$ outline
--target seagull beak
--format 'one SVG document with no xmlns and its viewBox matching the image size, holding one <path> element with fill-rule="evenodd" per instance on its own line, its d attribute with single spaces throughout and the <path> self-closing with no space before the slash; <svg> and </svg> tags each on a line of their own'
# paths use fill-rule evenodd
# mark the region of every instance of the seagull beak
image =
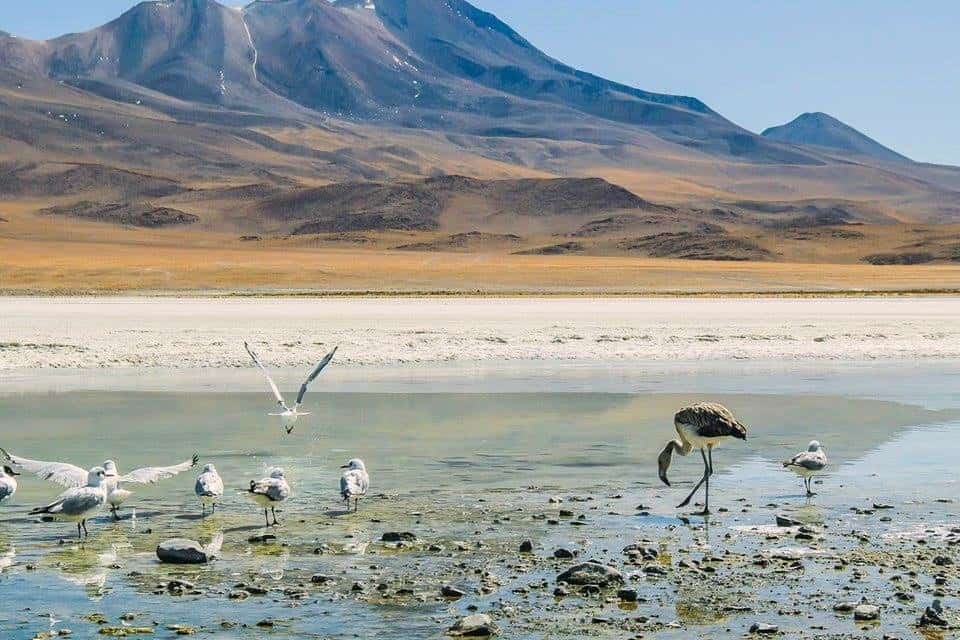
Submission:
<svg viewBox="0 0 960 640">
<path fill-rule="evenodd" d="M 22 474 L 12 470 L 11 469 L 8 473 L 12 476 L 18 476 L 22 475 Z"/>
<path fill-rule="evenodd" d="M 349 465 L 341 465 L 340 467 L 341 469 L 345 469 L 349 468 Z"/>
</svg>

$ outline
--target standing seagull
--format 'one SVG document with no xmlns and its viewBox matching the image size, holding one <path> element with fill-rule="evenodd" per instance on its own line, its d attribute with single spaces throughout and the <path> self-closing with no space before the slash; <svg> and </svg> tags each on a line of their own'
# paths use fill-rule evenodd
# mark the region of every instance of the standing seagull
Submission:
<svg viewBox="0 0 960 640">
<path fill-rule="evenodd" d="M 296 402 L 292 409 L 288 407 L 277 386 L 256 354 L 246 341 L 244 344 L 245 348 L 255 364 L 262 372 L 266 378 L 282 412 L 267 414 L 273 416 L 279 416 L 283 427 L 288 435 L 292 433 L 294 427 L 300 416 L 311 414 L 308 412 L 300 412 L 299 410 L 309 385 L 332 360 L 338 347 L 336 347 L 322 359 L 310 373 L 300 387 Z"/>
<path fill-rule="evenodd" d="M 0 503 L 10 498 L 16 493 L 18 486 L 15 476 L 21 475 L 14 471 L 10 466 L 3 466 L 0 470 Z"/>
<path fill-rule="evenodd" d="M 659 477 L 667 486 L 671 486 L 667 474 L 674 451 L 683 456 L 688 455 L 695 447 L 700 450 L 704 464 L 704 475 L 686 498 L 677 508 L 686 507 L 701 485 L 706 483 L 704 509 L 699 515 L 709 515 L 709 478 L 713 474 L 712 451 L 723 439 L 730 437 L 746 441 L 747 429 L 725 406 L 714 403 L 699 403 L 682 409 L 675 414 L 674 422 L 679 439 L 669 441 L 658 457 L 658 465 Z"/>
<path fill-rule="evenodd" d="M 248 494 L 254 502 L 263 507 L 267 527 L 278 525 L 275 513 L 275 507 L 287 499 L 291 492 L 290 487 L 285 477 L 284 470 L 280 468 L 274 468 L 270 473 L 269 477 L 256 481 L 250 481 L 250 486 L 248 490 Z M 267 515 L 268 507 L 273 517 L 273 523 L 271 524 Z"/>
<path fill-rule="evenodd" d="M 206 507 L 210 505 L 214 514 L 217 501 L 223 495 L 224 487 L 222 480 L 213 464 L 206 464 L 197 479 L 195 486 L 195 492 L 201 502 L 203 514 L 205 516 Z"/>
<path fill-rule="evenodd" d="M 811 488 L 812 481 L 813 477 L 823 471 L 827 465 L 827 457 L 825 452 L 818 441 L 815 440 L 810 442 L 806 451 L 797 454 L 790 460 L 782 463 L 785 468 L 789 469 L 802 477 L 805 489 L 808 497 L 815 495 Z"/>
<path fill-rule="evenodd" d="M 340 489 L 342 498 L 347 504 L 347 509 L 349 513 L 349 503 L 352 498 L 354 500 L 355 512 L 358 510 L 358 502 L 361 497 L 365 496 L 369 488 L 370 480 L 363 461 L 359 459 L 352 459 L 345 465 L 340 467 L 345 470 L 342 475 L 340 481 Z"/>
<path fill-rule="evenodd" d="M 200 457 L 195 454 L 191 459 L 175 465 L 163 467 L 146 467 L 137 469 L 125 475 L 120 475 L 114 460 L 106 460 L 103 464 L 105 475 L 104 486 L 107 492 L 107 501 L 110 506 L 114 520 L 120 520 L 117 511 L 125 500 L 130 496 L 131 492 L 122 488 L 121 483 L 151 484 L 174 476 L 196 465 Z M 46 480 L 70 488 L 83 487 L 87 481 L 88 472 L 77 466 L 64 462 L 54 462 L 29 459 L 11 454 L 0 448 L 0 454 L 13 464 Z"/>
<path fill-rule="evenodd" d="M 104 481 L 106 473 L 102 467 L 94 467 L 88 473 L 88 477 L 85 486 L 71 488 L 64 492 L 53 502 L 47 505 L 31 510 L 29 515 L 48 515 L 57 520 L 62 520 L 77 523 L 78 539 L 81 539 L 81 526 L 84 535 L 88 535 L 86 524 L 87 518 L 103 507 L 107 499 L 107 488 Z"/>
</svg>

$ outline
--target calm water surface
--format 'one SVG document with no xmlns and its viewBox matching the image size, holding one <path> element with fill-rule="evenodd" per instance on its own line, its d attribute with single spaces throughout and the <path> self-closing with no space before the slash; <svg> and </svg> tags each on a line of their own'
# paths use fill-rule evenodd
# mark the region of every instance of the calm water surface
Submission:
<svg viewBox="0 0 960 640">
<path fill-rule="evenodd" d="M 811 380 L 808 394 L 730 393 L 728 379 L 721 394 L 620 393 L 325 393 L 312 396 L 312 411 L 289 437 L 266 416 L 270 400 L 262 393 L 119 392 L 13 393 L 0 396 L 0 446 L 27 457 L 69 461 L 88 468 L 111 456 L 123 471 L 145 465 L 170 465 L 195 453 L 218 466 L 228 491 L 216 516 L 202 520 L 193 493 L 194 471 L 152 487 L 135 487 L 123 521 L 93 520 L 89 541 L 76 545 L 70 523 L 35 523 L 25 512 L 57 495 L 57 488 L 26 475 L 13 502 L 4 505 L 0 544 L 0 637 L 31 639 L 39 632 L 70 627 L 76 637 L 95 637 L 98 626 L 83 617 L 99 611 L 117 625 L 120 614 L 135 613 L 134 625 L 161 623 L 155 637 L 172 637 L 165 624 L 188 623 L 210 638 L 267 637 L 435 637 L 471 603 L 485 610 L 492 600 L 509 601 L 519 575 L 508 571 L 495 592 L 447 604 L 427 595 L 398 602 L 349 596 L 342 590 L 297 600 L 271 595 L 236 603 L 225 596 L 235 583 L 308 584 L 312 573 L 334 574 L 342 584 L 363 583 L 366 595 L 376 590 L 370 573 L 394 586 L 424 575 L 442 576 L 461 560 L 454 554 L 428 552 L 423 546 L 401 554 L 378 543 L 384 531 L 415 531 L 421 540 L 450 549 L 462 543 L 485 551 L 485 561 L 502 564 L 527 537 L 544 547 L 567 546 L 598 552 L 617 550 L 641 536 L 696 541 L 718 551 L 731 545 L 723 535 L 750 537 L 749 527 L 771 523 L 770 509 L 740 510 L 741 505 L 772 505 L 810 520 L 892 536 L 950 523 L 955 508 L 932 499 L 956 497 L 960 476 L 960 410 L 954 409 L 956 397 L 949 385 L 927 387 L 923 400 L 915 404 L 841 395 Z M 713 503 L 731 510 L 716 515 L 708 532 L 684 527 L 673 508 L 702 470 L 698 456 L 675 459 L 672 490 L 659 485 L 655 472 L 656 453 L 673 433 L 672 414 L 681 405 L 707 397 L 727 404 L 751 427 L 749 441 L 726 444 L 716 452 Z M 263 532 L 262 513 L 239 492 L 270 465 L 284 466 L 295 494 L 282 511 L 277 545 L 251 544 L 247 538 Z M 223 533 L 222 560 L 199 569 L 163 568 L 152 553 L 158 541 L 173 537 L 207 540 Z M 778 461 L 803 448 L 814 437 L 823 442 L 834 465 L 813 502 L 802 497 L 800 480 L 780 470 Z M 371 494 L 356 515 L 343 513 L 336 489 L 341 465 L 350 457 L 363 457 L 372 476 Z M 585 515 L 586 526 L 550 526 L 536 514 L 550 514 L 549 497 L 561 496 Z M 869 507 L 876 501 L 899 505 L 892 522 L 859 521 L 850 507 Z M 173 576 L 190 579 L 207 592 L 205 596 L 172 596 L 154 591 Z M 535 633 L 501 622 L 505 637 L 538 637 Z M 696 618 L 681 606 L 682 592 L 670 616 Z M 266 617 L 277 621 L 272 631 L 254 627 Z M 651 516 L 637 517 L 637 505 L 645 505 Z"/>
</svg>

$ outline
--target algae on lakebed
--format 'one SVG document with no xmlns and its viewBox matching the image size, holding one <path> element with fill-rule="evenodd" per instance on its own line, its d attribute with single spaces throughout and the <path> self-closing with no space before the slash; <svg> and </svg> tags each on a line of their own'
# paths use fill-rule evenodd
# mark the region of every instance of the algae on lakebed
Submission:
<svg viewBox="0 0 960 640">
<path fill-rule="evenodd" d="M 942 599 L 947 619 L 956 622 L 959 558 L 951 529 L 956 507 L 951 501 L 960 477 L 952 462 L 960 451 L 957 412 L 861 398 L 820 395 L 709 395 L 730 407 L 750 425 L 749 441 L 722 446 L 716 453 L 712 490 L 714 517 L 680 519 L 674 506 L 701 468 L 696 459 L 676 460 L 676 488 L 661 487 L 655 476 L 655 453 L 672 432 L 672 412 L 705 394 L 322 394 L 313 399 L 319 409 L 288 438 L 263 414 L 264 394 L 75 392 L 2 396 L 0 408 L 4 423 L 18 426 L 4 434 L 4 446 L 22 455 L 94 465 L 109 455 L 125 469 L 184 460 L 195 451 L 218 466 L 228 488 L 216 515 L 201 520 L 191 473 L 135 491 L 117 524 L 105 514 L 89 524 L 91 537 L 78 544 L 69 524 L 34 522 L 25 512 L 58 491 L 36 478 L 23 477 L 1 538 L 0 599 L 13 605 L 0 615 L 4 638 L 28 640 L 41 631 L 69 627 L 77 638 L 124 625 L 123 614 L 137 614 L 129 624 L 172 638 L 174 624 L 225 637 L 438 637 L 474 607 L 491 616 L 505 638 L 645 635 L 665 638 L 742 636 L 754 622 L 775 624 L 785 633 L 859 634 L 853 615 L 833 611 L 834 604 L 864 598 L 881 606 L 880 630 L 906 636 L 934 596 Z M 241 494 L 248 482 L 274 463 L 285 467 L 294 489 L 269 542 L 249 541 L 263 532 L 262 513 Z M 569 588 L 557 598 L 556 576 L 572 564 L 593 558 L 621 569 L 638 599 L 621 608 L 616 589 Z M 776 464 L 815 437 L 826 445 L 833 466 L 811 501 L 802 495 L 799 481 Z M 159 565 L 154 553 L 158 541 L 178 536 L 204 541 L 223 533 L 222 558 L 201 568 Z M 356 515 L 345 511 L 337 493 L 339 466 L 355 455 L 366 459 L 373 488 Z M 810 534 L 774 526 L 775 515 L 784 513 L 810 526 Z M 417 539 L 398 543 L 380 541 L 387 532 L 412 532 Z M 632 543 L 657 550 L 656 556 L 623 553 Z M 578 554 L 572 561 L 552 557 L 561 546 Z M 455 600 L 440 595 L 445 585 L 465 594 Z M 518 553 L 524 540 L 533 540 L 534 554 Z M 103 625 L 84 616 L 94 611 L 103 615 Z M 873 510 L 874 502 L 889 503 L 893 510 Z"/>
</svg>

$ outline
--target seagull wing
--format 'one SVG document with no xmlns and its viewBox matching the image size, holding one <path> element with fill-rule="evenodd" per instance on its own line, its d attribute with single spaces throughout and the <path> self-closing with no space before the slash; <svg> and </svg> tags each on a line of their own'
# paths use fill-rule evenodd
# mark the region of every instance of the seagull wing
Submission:
<svg viewBox="0 0 960 640">
<path fill-rule="evenodd" d="M 165 467 L 146 467 L 134 470 L 118 478 L 119 483 L 153 484 L 161 480 L 170 478 L 195 466 L 199 460 L 199 455 L 194 455 L 192 459 L 183 462 L 179 464 Z"/>
<path fill-rule="evenodd" d="M 341 495 L 345 499 L 366 495 L 369 485 L 369 478 L 361 470 L 349 470 L 342 475 L 340 482 Z"/>
<path fill-rule="evenodd" d="M 312 383 L 320 373 L 332 360 L 337 351 L 338 347 L 336 347 L 322 359 L 311 372 L 301 386 L 297 397 L 296 404 L 300 405 L 307 390 L 310 383 Z"/>
<path fill-rule="evenodd" d="M 64 462 L 42 461 L 25 458 L 11 454 L 0 448 L 0 455 L 16 466 L 43 479 L 68 488 L 86 486 L 88 478 L 88 472 L 80 467 Z"/>
<path fill-rule="evenodd" d="M 266 378 L 278 403 L 286 409 L 287 408 L 284 400 L 276 384 L 271 377 L 257 355 L 246 341 L 244 343 L 245 348 L 255 364 L 259 368 Z"/>
</svg>

